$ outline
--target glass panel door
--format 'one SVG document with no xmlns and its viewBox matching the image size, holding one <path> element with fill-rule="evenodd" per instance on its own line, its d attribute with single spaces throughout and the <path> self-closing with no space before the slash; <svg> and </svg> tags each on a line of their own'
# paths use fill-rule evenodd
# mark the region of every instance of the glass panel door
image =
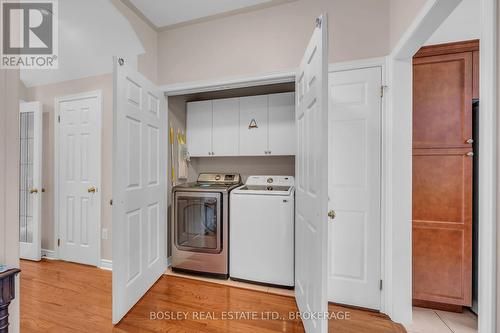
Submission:
<svg viewBox="0 0 500 333">
<path fill-rule="evenodd" d="M 33 196 L 31 192 L 33 187 L 33 167 L 34 118 L 34 112 L 25 112 L 20 114 L 20 218 L 20 242 L 27 243 L 33 243 Z"/>
<path fill-rule="evenodd" d="M 181 250 L 212 253 L 219 253 L 221 250 L 221 235 L 222 231 L 221 226 L 222 219 L 221 212 L 221 193 L 191 192 L 177 192 L 175 195 L 174 230 L 175 236 L 175 246 Z"/>
</svg>

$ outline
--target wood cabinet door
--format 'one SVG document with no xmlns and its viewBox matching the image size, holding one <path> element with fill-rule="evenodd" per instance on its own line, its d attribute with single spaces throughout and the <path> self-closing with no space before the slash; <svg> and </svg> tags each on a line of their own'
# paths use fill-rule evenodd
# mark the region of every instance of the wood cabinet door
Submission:
<svg viewBox="0 0 500 333">
<path fill-rule="evenodd" d="M 459 149 L 413 149 L 413 299 L 467 306 L 471 306 L 472 266 L 472 169 L 473 158 L 467 154 L 473 151 L 469 148 Z"/>
<path fill-rule="evenodd" d="M 212 138 L 213 156 L 235 156 L 239 155 L 239 98 L 231 98 L 227 99 L 213 100 L 213 123 Z"/>
<path fill-rule="evenodd" d="M 203 101 L 187 103 L 187 119 L 186 123 L 187 131 L 186 129 L 188 151 L 192 157 L 196 157 L 211 156 L 212 150 L 212 129 L 213 123 L 212 100 L 207 101 Z"/>
<path fill-rule="evenodd" d="M 466 141 L 472 137 L 472 100 L 473 56 L 472 52 L 464 52 L 460 53 L 449 54 L 417 58 L 413 59 L 413 148 L 467 148 L 472 146 Z"/>
</svg>

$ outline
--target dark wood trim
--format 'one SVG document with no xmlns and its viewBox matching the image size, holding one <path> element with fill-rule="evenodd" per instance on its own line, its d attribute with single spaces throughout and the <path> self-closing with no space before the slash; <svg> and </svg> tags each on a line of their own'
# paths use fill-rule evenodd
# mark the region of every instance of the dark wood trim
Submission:
<svg viewBox="0 0 500 333">
<path fill-rule="evenodd" d="M 459 305 L 448 304 L 436 302 L 428 301 L 413 299 L 413 306 L 433 309 L 445 311 L 458 313 L 462 313 L 463 311 L 463 306 Z"/>
<path fill-rule="evenodd" d="M 431 45 L 422 47 L 414 56 L 414 58 L 417 58 L 431 56 L 449 54 L 455 53 L 468 52 L 479 51 L 479 40 L 478 39 L 474 40 L 464 41 L 435 45 Z"/>
</svg>

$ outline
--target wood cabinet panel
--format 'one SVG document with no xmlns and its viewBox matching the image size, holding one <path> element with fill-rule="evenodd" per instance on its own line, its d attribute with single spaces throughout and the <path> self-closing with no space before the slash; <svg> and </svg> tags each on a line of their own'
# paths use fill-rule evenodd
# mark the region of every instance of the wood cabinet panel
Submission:
<svg viewBox="0 0 500 333">
<path fill-rule="evenodd" d="M 472 94 L 473 99 L 479 99 L 479 90 L 480 66 L 479 51 L 474 51 L 473 54 L 473 90 Z"/>
<path fill-rule="evenodd" d="M 472 75 L 473 71 L 472 52 L 449 54 L 414 59 L 413 74 L 413 148 L 430 148 L 471 147 L 466 141 L 472 137 Z"/>
<path fill-rule="evenodd" d="M 413 299 L 469 306 L 471 305 L 472 252 L 472 169 L 473 158 L 467 154 L 473 151 L 469 148 L 463 149 L 414 149 L 413 154 L 413 293 Z"/>
</svg>

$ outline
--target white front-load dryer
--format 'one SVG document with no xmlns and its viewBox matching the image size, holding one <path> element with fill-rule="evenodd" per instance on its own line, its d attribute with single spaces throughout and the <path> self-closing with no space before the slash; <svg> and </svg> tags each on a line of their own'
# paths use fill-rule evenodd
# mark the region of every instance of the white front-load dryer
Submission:
<svg viewBox="0 0 500 333">
<path fill-rule="evenodd" d="M 293 287 L 294 283 L 294 178 L 290 176 L 251 176 L 244 185 L 233 190 L 230 199 L 230 226 L 229 243 L 230 263 L 229 267 L 231 279 L 278 286 Z"/>
</svg>

